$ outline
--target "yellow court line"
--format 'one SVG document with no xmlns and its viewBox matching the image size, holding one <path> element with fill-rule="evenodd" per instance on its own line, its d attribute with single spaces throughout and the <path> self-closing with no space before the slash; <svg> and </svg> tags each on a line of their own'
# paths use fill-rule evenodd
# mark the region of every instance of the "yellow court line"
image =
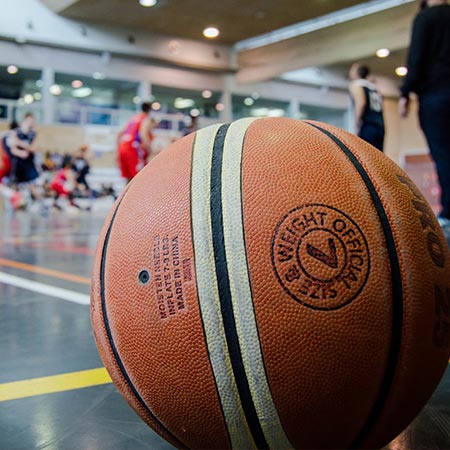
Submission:
<svg viewBox="0 0 450 450">
<path fill-rule="evenodd" d="M 105 368 L 97 368 L 93 369 L 44 377 L 30 379 L 0 384 L 0 402 L 53 393 L 79 389 L 83 388 L 111 383 L 112 381 Z"/>
<path fill-rule="evenodd" d="M 0 266 L 9 267 L 49 276 L 57 278 L 75 282 L 90 285 L 90 280 L 89 278 L 71 274 L 38 266 L 28 264 L 11 260 L 0 258 Z"/>
<path fill-rule="evenodd" d="M 30 379 L 0 384 L 0 402 L 35 396 L 84 388 L 98 385 L 107 384 L 112 382 L 105 368 L 97 368 L 88 370 L 37 378 Z"/>
</svg>

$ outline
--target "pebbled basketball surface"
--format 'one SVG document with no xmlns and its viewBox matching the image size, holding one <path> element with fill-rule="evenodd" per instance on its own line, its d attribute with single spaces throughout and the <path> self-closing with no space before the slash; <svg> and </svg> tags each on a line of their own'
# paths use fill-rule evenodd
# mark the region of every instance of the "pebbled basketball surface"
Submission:
<svg viewBox="0 0 450 450">
<path fill-rule="evenodd" d="M 218 449 L 233 448 L 380 448 L 400 433 L 424 406 L 446 368 L 450 350 L 449 252 L 444 238 L 431 209 L 408 177 L 388 158 L 353 135 L 321 123 L 269 118 L 240 120 L 229 125 L 211 126 L 174 143 L 139 174 L 118 200 L 100 236 L 92 282 L 91 315 L 95 338 L 103 361 L 120 392 L 147 423 L 178 448 Z"/>
</svg>

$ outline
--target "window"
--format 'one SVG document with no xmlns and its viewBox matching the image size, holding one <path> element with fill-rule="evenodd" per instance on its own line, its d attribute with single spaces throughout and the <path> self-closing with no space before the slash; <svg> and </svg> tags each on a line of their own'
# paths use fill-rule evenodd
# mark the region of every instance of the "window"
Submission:
<svg viewBox="0 0 450 450">
<path fill-rule="evenodd" d="M 217 118 L 219 113 L 216 108 L 217 103 L 219 103 L 221 98 L 221 93 L 208 90 L 200 91 L 176 88 L 157 85 L 152 85 L 152 94 L 155 102 L 159 103 L 161 107 L 160 111 L 166 113 L 182 113 L 186 115 L 190 114 L 193 109 L 198 115 L 209 118 Z"/>
<path fill-rule="evenodd" d="M 17 71 L 11 70 L 16 66 L 0 66 L 0 120 L 11 120 L 14 118 L 19 121 L 25 112 L 33 112 L 39 121 L 41 116 L 40 103 L 42 97 L 41 90 L 42 86 L 41 75 L 41 71 L 16 67 Z"/>
<path fill-rule="evenodd" d="M 68 74 L 57 73 L 55 76 L 55 83 L 51 88 L 51 92 L 54 96 L 56 100 L 56 122 L 63 123 L 86 123 L 100 125 L 111 125 L 111 112 L 104 109 L 136 110 L 136 106 L 135 102 L 139 83 L 135 82 L 109 79 L 95 79 L 90 77 Z M 89 107 L 88 111 L 85 107 Z"/>
<path fill-rule="evenodd" d="M 323 122 L 345 129 L 347 128 L 347 119 L 348 117 L 346 109 L 331 108 L 327 107 L 313 105 L 301 104 L 300 107 L 299 119 L 306 119 L 315 120 Z"/>
<path fill-rule="evenodd" d="M 234 120 L 245 117 L 277 117 L 288 116 L 289 106 L 288 102 L 266 99 L 255 96 L 248 96 L 232 95 L 232 106 L 233 118 Z"/>
</svg>

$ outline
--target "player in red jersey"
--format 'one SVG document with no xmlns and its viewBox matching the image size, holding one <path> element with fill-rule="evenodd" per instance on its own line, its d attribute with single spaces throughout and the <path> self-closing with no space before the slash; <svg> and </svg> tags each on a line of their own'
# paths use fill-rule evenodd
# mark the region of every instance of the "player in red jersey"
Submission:
<svg viewBox="0 0 450 450">
<path fill-rule="evenodd" d="M 157 124 L 150 117 L 151 103 L 146 102 L 141 105 L 142 112 L 133 116 L 128 122 L 124 129 L 119 133 L 118 140 L 118 161 L 122 176 L 129 182 L 147 163 L 151 153 L 151 144 L 153 139 L 152 130 Z"/>
</svg>

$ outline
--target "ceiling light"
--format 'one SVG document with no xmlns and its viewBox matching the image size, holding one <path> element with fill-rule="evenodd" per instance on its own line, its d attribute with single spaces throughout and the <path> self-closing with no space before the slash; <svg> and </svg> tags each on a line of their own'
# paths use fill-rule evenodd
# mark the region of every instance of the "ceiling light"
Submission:
<svg viewBox="0 0 450 450">
<path fill-rule="evenodd" d="M 250 97 L 248 97 L 244 99 L 244 104 L 247 106 L 252 106 L 254 103 L 254 99 Z"/>
<path fill-rule="evenodd" d="M 376 50 L 376 56 L 380 58 L 384 58 L 390 55 L 390 53 L 389 49 L 383 48 Z"/>
<path fill-rule="evenodd" d="M 221 112 L 224 111 L 225 107 L 223 103 L 217 103 L 215 107 L 217 111 Z"/>
<path fill-rule="evenodd" d="M 153 102 L 152 105 L 152 109 L 156 111 L 160 110 L 161 108 L 161 104 L 158 102 Z"/>
<path fill-rule="evenodd" d="M 209 26 L 203 30 L 203 36 L 210 39 L 215 38 L 219 36 L 220 32 L 218 28 L 214 26 Z"/>
<path fill-rule="evenodd" d="M 92 93 L 92 89 L 88 87 L 82 87 L 72 91 L 72 96 L 78 98 L 85 98 L 91 95 Z"/>
<path fill-rule="evenodd" d="M 171 40 L 168 44 L 168 48 L 171 53 L 174 54 L 178 54 L 181 48 L 181 45 L 179 41 L 175 40 Z"/>
<path fill-rule="evenodd" d="M 10 74 L 16 74 L 18 71 L 19 70 L 17 66 L 13 65 L 9 65 L 7 68 L 7 72 Z"/>
<path fill-rule="evenodd" d="M 136 105 L 140 103 L 141 100 L 139 96 L 134 96 L 132 100 L 135 105 L 136 103 Z"/>
<path fill-rule="evenodd" d="M 94 72 L 93 74 L 93 78 L 97 80 L 103 80 L 107 77 L 106 76 L 103 72 Z"/>
<path fill-rule="evenodd" d="M 83 82 L 80 80 L 73 80 L 71 84 L 73 88 L 77 89 L 82 87 L 83 86 Z"/>
<path fill-rule="evenodd" d="M 180 109 L 185 109 L 193 107 L 195 104 L 194 100 L 187 98 L 176 98 L 174 104 L 175 108 Z"/>
<path fill-rule="evenodd" d="M 151 7 L 157 4 L 157 0 L 139 0 L 140 5 L 146 7 Z"/>
<path fill-rule="evenodd" d="M 197 117 L 201 114 L 200 113 L 199 109 L 195 108 L 190 111 L 190 116 L 193 117 Z"/>
<path fill-rule="evenodd" d="M 62 87 L 61 86 L 57 84 L 54 84 L 50 86 L 49 90 L 51 94 L 57 96 L 61 95 L 62 91 Z"/>
<path fill-rule="evenodd" d="M 402 66 L 395 68 L 395 72 L 397 76 L 402 77 L 406 75 L 407 75 L 408 71 L 407 67 Z"/>
<path fill-rule="evenodd" d="M 41 100 L 42 98 L 42 94 L 39 92 L 37 92 L 33 94 L 34 99 L 37 101 Z"/>
<path fill-rule="evenodd" d="M 206 99 L 211 98 L 212 96 L 212 92 L 209 90 L 204 90 L 202 93 L 202 97 Z"/>
<path fill-rule="evenodd" d="M 30 104 L 34 102 L 34 98 L 33 95 L 29 94 L 27 94 L 24 96 L 24 100 L 25 104 Z"/>
</svg>

